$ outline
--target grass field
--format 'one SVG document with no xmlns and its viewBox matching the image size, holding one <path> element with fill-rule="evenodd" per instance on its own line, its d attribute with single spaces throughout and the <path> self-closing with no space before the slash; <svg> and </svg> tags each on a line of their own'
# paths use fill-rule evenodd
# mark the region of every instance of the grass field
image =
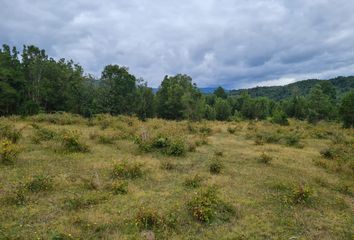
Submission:
<svg viewBox="0 0 354 240">
<path fill-rule="evenodd" d="M 266 121 L 254 122 L 207 122 L 193 123 L 185 121 L 178 122 L 153 119 L 143 122 L 131 117 L 115 117 L 101 115 L 89 120 L 68 114 L 34 115 L 26 118 L 14 117 L 0 119 L 0 239 L 315 239 L 354 239 L 354 133 L 352 129 L 342 129 L 338 123 L 320 123 L 316 126 L 303 122 L 291 120 L 289 126 L 276 125 Z"/>
</svg>

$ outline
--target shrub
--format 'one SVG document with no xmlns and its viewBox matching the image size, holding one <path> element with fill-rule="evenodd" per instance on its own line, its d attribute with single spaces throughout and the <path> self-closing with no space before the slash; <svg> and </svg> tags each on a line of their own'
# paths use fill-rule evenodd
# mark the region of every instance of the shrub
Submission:
<svg viewBox="0 0 354 240">
<path fill-rule="evenodd" d="M 313 192 L 311 188 L 307 185 L 298 185 L 292 189 L 291 198 L 292 203 L 297 204 L 306 204 L 310 202 L 312 198 L 313 194 Z"/>
<path fill-rule="evenodd" d="M 226 203 L 219 199 L 218 194 L 215 187 L 210 187 L 202 189 L 197 193 L 193 197 L 187 204 L 188 209 L 192 216 L 197 220 L 204 223 L 209 223 L 213 221 L 213 220 L 217 218 L 224 221 L 228 221 L 235 213 L 235 209 L 230 205 Z"/>
<path fill-rule="evenodd" d="M 8 125 L 1 125 L 0 128 L 0 139 L 7 139 L 13 143 L 17 143 L 18 141 L 21 137 L 21 131 L 17 130 L 14 126 Z"/>
<path fill-rule="evenodd" d="M 179 140 L 177 140 L 172 142 L 171 142 L 167 149 L 166 150 L 166 154 L 172 156 L 181 156 L 185 155 L 186 150 L 184 142 Z"/>
<path fill-rule="evenodd" d="M 232 127 L 228 127 L 227 130 L 230 134 L 234 134 L 236 132 L 236 128 Z"/>
<path fill-rule="evenodd" d="M 176 168 L 176 165 L 173 163 L 169 161 L 164 161 L 160 164 L 160 168 L 166 170 L 172 170 Z"/>
<path fill-rule="evenodd" d="M 272 123 L 274 123 L 285 126 L 289 125 L 289 120 L 288 122 L 287 115 L 282 111 L 276 111 L 273 116 L 271 120 Z"/>
<path fill-rule="evenodd" d="M 260 163 L 269 164 L 272 160 L 273 158 L 265 153 L 262 153 L 260 157 L 259 156 L 258 160 Z"/>
<path fill-rule="evenodd" d="M 204 135 L 211 135 L 212 133 L 212 129 L 209 127 L 205 126 L 201 126 L 199 129 L 199 132 Z"/>
<path fill-rule="evenodd" d="M 285 136 L 285 141 L 287 146 L 303 147 L 300 143 L 300 136 L 295 134 L 293 134 Z"/>
<path fill-rule="evenodd" d="M 10 193 L 10 194 L 7 199 L 7 203 L 12 204 L 14 204 L 20 206 L 25 205 L 27 201 L 26 193 L 26 189 L 24 188 L 22 184 L 20 184 L 15 190 L 14 192 Z"/>
<path fill-rule="evenodd" d="M 42 141 L 48 141 L 53 139 L 57 135 L 56 132 L 55 132 L 51 130 L 40 126 L 36 124 L 32 124 L 33 129 L 34 127 L 35 133 L 35 134 L 32 139 L 35 143 L 40 143 Z"/>
<path fill-rule="evenodd" d="M 324 158 L 329 159 L 334 159 L 334 158 L 336 154 L 334 149 L 332 148 L 328 148 L 321 150 L 320 153 Z"/>
<path fill-rule="evenodd" d="M 210 173 L 214 174 L 218 174 L 222 172 L 221 171 L 223 167 L 223 166 L 220 160 L 216 159 L 214 159 L 209 166 L 209 169 Z"/>
<path fill-rule="evenodd" d="M 115 165 L 114 168 L 112 172 L 112 176 L 113 178 L 128 179 L 134 179 L 142 177 L 143 173 L 141 164 L 135 163 L 129 163 L 126 161 L 122 161 L 124 162 Z"/>
<path fill-rule="evenodd" d="M 162 153 L 172 156 L 182 156 L 186 153 L 186 149 L 185 142 L 181 139 L 173 139 L 162 135 L 158 135 L 157 137 L 151 139 L 147 136 L 143 135 L 143 136 L 135 138 L 135 143 L 138 144 L 140 150 L 142 150 L 146 152 L 150 152 L 154 150 L 160 151 Z"/>
<path fill-rule="evenodd" d="M 79 138 L 79 133 L 76 131 L 67 131 L 62 134 L 62 142 L 64 149 L 70 152 L 88 152 L 89 150 L 88 146 L 81 142 Z"/>
<path fill-rule="evenodd" d="M 28 190 L 32 192 L 38 192 L 51 190 L 53 188 L 52 179 L 51 177 L 47 176 L 39 175 L 37 175 L 33 177 L 31 181 L 26 184 L 27 191 Z"/>
<path fill-rule="evenodd" d="M 197 174 L 192 177 L 188 177 L 184 182 L 184 186 L 188 187 L 189 188 L 195 188 L 200 187 L 203 179 Z"/>
<path fill-rule="evenodd" d="M 0 163 L 7 165 L 13 164 L 16 159 L 17 161 L 17 157 L 19 152 L 17 145 L 12 142 L 8 140 L 4 140 L 0 142 Z"/>
<path fill-rule="evenodd" d="M 111 190 L 113 194 L 118 195 L 123 195 L 128 193 L 128 183 L 126 182 L 113 182 L 111 186 Z"/>
<path fill-rule="evenodd" d="M 214 150 L 214 155 L 217 157 L 222 157 L 224 155 L 222 151 L 216 150 L 215 152 Z"/>
<path fill-rule="evenodd" d="M 152 230 L 159 227 L 163 224 L 163 219 L 161 215 L 157 212 L 157 210 L 151 208 L 147 208 L 143 207 L 144 208 L 140 208 L 136 216 L 135 221 L 136 224 L 140 229 L 145 230 Z"/>
</svg>

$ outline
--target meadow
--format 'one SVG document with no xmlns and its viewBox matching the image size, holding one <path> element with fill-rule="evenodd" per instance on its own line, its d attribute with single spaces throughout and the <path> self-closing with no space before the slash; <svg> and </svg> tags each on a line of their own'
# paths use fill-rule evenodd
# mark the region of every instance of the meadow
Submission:
<svg viewBox="0 0 354 240">
<path fill-rule="evenodd" d="M 319 122 L 316 126 L 303 121 L 289 119 L 289 126 L 282 126 L 266 121 L 236 121 L 232 122 L 210 121 L 193 122 L 152 119 L 141 121 L 134 117 L 101 115 L 88 119 L 73 114 L 58 113 L 21 117 L 17 116 L 0 118 L 0 239 L 211 239 L 354 239 L 354 129 L 343 129 L 339 123 Z"/>
</svg>

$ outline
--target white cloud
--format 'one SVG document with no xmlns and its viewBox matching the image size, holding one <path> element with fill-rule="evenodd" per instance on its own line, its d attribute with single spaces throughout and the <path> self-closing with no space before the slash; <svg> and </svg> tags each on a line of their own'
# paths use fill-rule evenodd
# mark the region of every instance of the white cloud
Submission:
<svg viewBox="0 0 354 240">
<path fill-rule="evenodd" d="M 249 1 L 245 0 L 191 0 L 187 1 L 139 0 L 124 1 L 120 0 L 107 0 L 103 1 L 85 0 L 62 1 L 56 0 L 2 0 L 0 11 L 0 42 L 20 47 L 24 44 L 34 44 L 46 49 L 51 56 L 70 58 L 83 65 L 86 71 L 99 76 L 104 66 L 111 63 L 128 66 L 136 76 L 145 78 L 151 86 L 157 87 L 165 74 L 185 73 L 191 75 L 200 87 L 223 85 L 228 88 L 236 88 L 261 85 L 280 84 L 313 77 L 333 77 L 337 75 L 345 75 L 354 74 L 354 17 L 352 13 L 354 2 L 345 0 L 332 1 L 324 0 L 301 0 L 297 1 L 277 0 L 272 1 L 260 0 Z"/>
</svg>

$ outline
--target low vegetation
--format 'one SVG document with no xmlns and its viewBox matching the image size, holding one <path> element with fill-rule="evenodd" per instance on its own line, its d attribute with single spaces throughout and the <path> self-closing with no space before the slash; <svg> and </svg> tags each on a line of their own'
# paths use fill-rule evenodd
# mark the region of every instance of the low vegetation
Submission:
<svg viewBox="0 0 354 240">
<path fill-rule="evenodd" d="M 342 239 L 352 239 L 354 188 L 353 180 L 354 170 L 353 130 L 343 128 L 340 124 L 320 121 L 315 125 L 289 118 L 289 124 L 282 124 L 272 119 L 257 121 L 236 120 L 231 122 L 213 121 L 172 121 L 153 118 L 142 121 L 135 117 L 102 115 L 87 118 L 65 113 L 35 115 L 30 117 L 10 117 L 0 119 L 0 126 L 12 126 L 1 128 L 0 141 L 0 239 Z"/>
</svg>

